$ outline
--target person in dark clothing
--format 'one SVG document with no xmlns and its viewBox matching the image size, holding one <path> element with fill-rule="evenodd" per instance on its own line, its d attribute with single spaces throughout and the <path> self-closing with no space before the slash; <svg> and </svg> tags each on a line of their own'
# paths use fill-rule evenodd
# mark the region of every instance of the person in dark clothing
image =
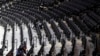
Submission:
<svg viewBox="0 0 100 56">
<path fill-rule="evenodd" d="M 18 48 L 16 56 L 24 56 L 25 53 L 26 55 L 26 42 L 23 42 L 21 46 Z"/>
</svg>

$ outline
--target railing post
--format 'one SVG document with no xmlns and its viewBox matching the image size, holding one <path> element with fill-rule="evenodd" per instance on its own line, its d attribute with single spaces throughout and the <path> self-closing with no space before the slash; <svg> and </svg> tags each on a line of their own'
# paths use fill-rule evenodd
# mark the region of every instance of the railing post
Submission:
<svg viewBox="0 0 100 56">
<path fill-rule="evenodd" d="M 25 40 L 27 44 L 27 38 L 24 38 L 24 42 Z"/>
<path fill-rule="evenodd" d="M 42 45 L 45 40 L 44 38 L 45 36 L 45 34 L 43 34 L 42 39 L 43 39 L 42 43 Z"/>
<path fill-rule="evenodd" d="M 36 36 L 35 35 L 33 39 L 34 39 L 33 43 L 34 42 L 35 45 L 35 40 L 36 40 L 36 46 L 34 47 L 37 47 L 37 40 Z M 36 38 L 36 39 L 35 39 L 35 38 Z"/>
<path fill-rule="evenodd" d="M 18 41 L 19 40 L 15 39 L 16 47 L 16 51 L 17 49 L 17 47 Z"/>
<path fill-rule="evenodd" d="M 7 45 L 6 46 L 8 52 L 8 40 L 5 40 Z"/>
</svg>

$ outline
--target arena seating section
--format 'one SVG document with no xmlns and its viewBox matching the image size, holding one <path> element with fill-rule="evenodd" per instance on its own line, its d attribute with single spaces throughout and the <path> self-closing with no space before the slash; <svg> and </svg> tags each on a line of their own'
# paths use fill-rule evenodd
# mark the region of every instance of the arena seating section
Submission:
<svg viewBox="0 0 100 56">
<path fill-rule="evenodd" d="M 1 0 L 0 3 L 0 24 L 3 28 L 4 26 L 4 33 L 2 43 L 2 47 L 0 50 L 0 56 L 16 56 L 17 50 L 23 42 L 25 42 L 27 43 L 27 50 L 25 54 L 27 56 L 99 56 L 100 54 L 100 2 L 95 0 L 22 0 L 8 1 L 3 1 Z M 18 37 L 18 35 L 16 35 L 17 27 L 19 27 L 20 42 L 17 41 L 19 40 L 15 38 Z M 10 34 L 8 31 L 11 31 L 11 41 L 8 37 L 7 34 Z M 5 54 L 5 53 L 7 48 L 11 50 L 8 50 L 7 52 L 9 53 Z M 25 33 L 24 28 L 27 29 L 26 35 L 24 33 Z M 10 41 L 11 47 L 9 48 L 9 41 Z M 16 47 L 16 46 L 19 42 L 20 43 L 19 46 Z M 37 45 L 37 41 L 38 39 L 39 43 Z M 37 50 L 36 52 L 37 48 L 39 48 L 38 51 Z M 27 39 L 27 35 L 29 36 Z M 61 45 L 61 46 L 59 45 L 60 43 Z M 30 47 L 28 47 L 29 44 Z"/>
</svg>

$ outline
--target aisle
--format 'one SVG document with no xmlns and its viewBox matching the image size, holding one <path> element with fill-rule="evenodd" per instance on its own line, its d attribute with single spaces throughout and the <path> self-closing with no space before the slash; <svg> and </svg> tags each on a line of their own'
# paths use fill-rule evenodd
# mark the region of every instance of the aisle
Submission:
<svg viewBox="0 0 100 56">
<path fill-rule="evenodd" d="M 4 27 L 0 26 L 0 50 L 2 48 L 2 44 L 4 33 Z"/>
<path fill-rule="evenodd" d="M 38 36 L 36 30 L 33 28 L 31 28 L 33 38 L 34 44 L 34 55 L 37 55 L 38 51 L 40 50 L 41 46 L 39 42 Z M 33 25 L 33 27 L 34 27 L 34 26 Z"/>
<path fill-rule="evenodd" d="M 29 50 L 31 48 L 30 43 L 28 32 L 28 30 L 27 26 L 23 24 L 22 26 L 23 32 L 23 40 L 26 41 L 27 46 L 27 50 Z"/>
<path fill-rule="evenodd" d="M 8 54 L 8 53 L 12 48 L 12 29 L 9 25 L 7 29 L 9 30 L 7 30 L 6 39 L 5 46 L 6 44 L 7 48 L 5 48 L 4 53 L 3 52 L 4 56 L 7 54 Z M 7 45 L 8 42 L 8 47 Z"/>
<path fill-rule="evenodd" d="M 20 37 L 21 39 L 20 34 L 20 30 L 19 26 L 15 26 L 14 32 L 15 30 L 15 36 L 14 34 L 15 38 L 15 43 L 14 41 L 15 45 L 14 52 L 14 56 L 16 56 L 17 50 L 19 47 L 21 43 Z"/>
</svg>

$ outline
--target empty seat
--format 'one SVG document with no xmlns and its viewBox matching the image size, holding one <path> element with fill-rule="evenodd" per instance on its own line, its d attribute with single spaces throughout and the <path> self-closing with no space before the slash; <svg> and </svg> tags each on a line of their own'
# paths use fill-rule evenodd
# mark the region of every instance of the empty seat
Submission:
<svg viewBox="0 0 100 56">
<path fill-rule="evenodd" d="M 57 21 L 59 22 L 60 29 L 61 28 L 68 39 L 70 39 L 70 35 L 71 33 L 68 28 L 66 24 L 61 20 Z"/>
<path fill-rule="evenodd" d="M 92 19 L 95 21 L 99 24 L 100 24 L 100 16 L 95 13 L 96 12 L 90 11 L 88 14 L 91 18 Z"/>
<path fill-rule="evenodd" d="M 49 41 L 51 42 L 52 35 L 49 28 L 48 27 L 46 22 L 43 22 L 43 27 L 45 31 L 46 35 L 47 36 Z"/>
<path fill-rule="evenodd" d="M 37 23 L 36 28 L 37 33 L 39 40 L 40 44 L 42 44 L 41 41 L 42 41 L 42 37 L 41 30 L 38 24 Z"/>
<path fill-rule="evenodd" d="M 83 23 L 82 20 L 79 19 L 79 17 L 74 17 L 73 20 L 78 26 L 78 28 L 79 26 L 81 30 L 86 34 L 88 34 L 90 30 L 86 25 L 86 24 Z"/>
<path fill-rule="evenodd" d="M 84 23 L 86 23 L 87 26 L 91 29 L 95 29 L 95 28 L 97 25 L 97 23 L 90 18 L 90 17 L 86 15 L 83 15 L 80 17 L 84 19 L 82 19 Z"/>
<path fill-rule="evenodd" d="M 78 13 L 76 12 L 80 12 L 80 10 L 72 6 L 61 4 L 60 6 L 68 9 L 73 10 L 71 11 Z"/>
<path fill-rule="evenodd" d="M 30 43 L 31 46 L 32 44 L 32 34 L 31 27 L 30 26 L 26 26 L 28 27 L 28 32 Z"/>
<path fill-rule="evenodd" d="M 79 27 L 75 24 L 74 23 L 72 20 L 66 19 L 66 23 L 67 22 L 69 27 L 70 27 L 72 31 L 76 36 L 80 36 L 81 31 L 80 31 Z"/>
<path fill-rule="evenodd" d="M 54 20 L 52 20 L 50 21 L 52 29 L 54 30 L 55 34 L 56 35 L 58 40 L 60 41 L 61 37 L 61 33 L 58 27 L 55 23 Z"/>
<path fill-rule="evenodd" d="M 64 2 L 65 6 L 66 4 L 72 6 L 81 10 L 83 10 L 87 8 L 85 7 L 73 2 Z"/>
</svg>

